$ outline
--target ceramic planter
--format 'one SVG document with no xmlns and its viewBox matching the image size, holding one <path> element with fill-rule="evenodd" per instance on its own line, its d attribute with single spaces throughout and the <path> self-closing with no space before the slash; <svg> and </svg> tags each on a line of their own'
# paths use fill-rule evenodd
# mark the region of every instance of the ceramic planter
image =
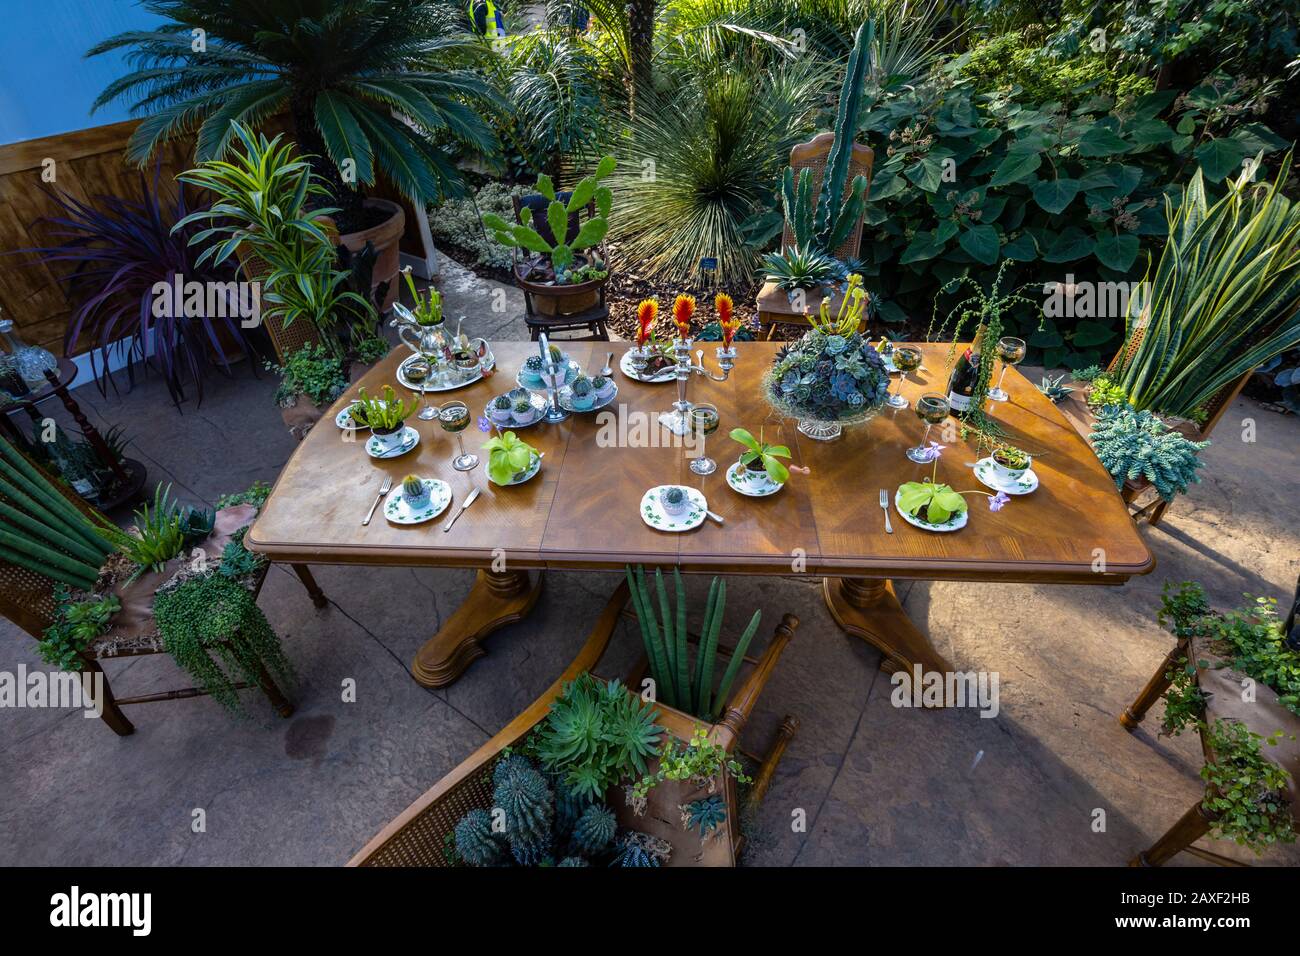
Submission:
<svg viewBox="0 0 1300 956">
<path fill-rule="evenodd" d="M 1032 465 L 1032 458 L 1029 459 L 1024 467 L 1013 469 L 1001 464 L 994 455 L 992 459 L 992 474 L 1000 484 L 1014 484 L 1022 479 L 1024 475 Z"/>
<path fill-rule="evenodd" d="M 372 427 L 371 431 L 382 452 L 386 453 L 397 449 L 402 446 L 405 421 L 399 423 L 391 429 L 381 429 Z"/>
<path fill-rule="evenodd" d="M 666 495 L 661 497 L 660 501 L 664 512 L 670 516 L 676 517 L 686 513 L 689 509 L 691 505 L 690 499 L 688 495 L 683 494 L 681 501 L 675 504 L 667 500 Z"/>
</svg>

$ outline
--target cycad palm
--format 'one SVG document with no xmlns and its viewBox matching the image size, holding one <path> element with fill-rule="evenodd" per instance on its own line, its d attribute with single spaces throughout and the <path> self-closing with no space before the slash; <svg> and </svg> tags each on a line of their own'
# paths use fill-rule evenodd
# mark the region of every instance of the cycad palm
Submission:
<svg viewBox="0 0 1300 956">
<path fill-rule="evenodd" d="M 376 168 L 416 203 L 461 189 L 452 156 L 428 139 L 459 141 L 482 152 L 492 145 L 492 134 L 473 107 L 492 97 L 489 87 L 468 67 L 487 51 L 483 43 L 463 30 L 462 17 L 450 7 L 408 0 L 142 0 L 144 9 L 169 21 L 155 30 L 119 33 L 90 49 L 88 56 L 124 49 L 133 70 L 105 88 L 94 107 L 119 99 L 132 101 L 132 112 L 146 116 L 128 143 L 129 158 L 143 164 L 161 141 L 197 130 L 196 160 L 221 156 L 233 135 L 231 120 L 253 126 L 287 106 L 299 143 L 345 213 L 340 225 L 344 232 L 358 224 L 361 200 L 355 185 L 374 183 Z"/>
</svg>

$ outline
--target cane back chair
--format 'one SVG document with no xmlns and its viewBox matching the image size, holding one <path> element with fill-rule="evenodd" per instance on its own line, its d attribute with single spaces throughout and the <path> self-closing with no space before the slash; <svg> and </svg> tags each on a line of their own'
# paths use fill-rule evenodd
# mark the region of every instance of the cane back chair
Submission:
<svg viewBox="0 0 1300 956">
<path fill-rule="evenodd" d="M 520 743 L 547 717 L 553 701 L 562 694 L 564 685 L 599 665 L 619 619 L 632 614 L 624 608 L 629 598 L 628 583 L 622 582 L 605 605 L 590 636 L 563 674 L 537 699 L 503 729 L 415 801 L 360 850 L 347 865 L 373 867 L 412 866 L 451 867 L 445 851 L 458 821 L 472 809 L 491 808 L 493 799 L 492 770 L 501 752 Z M 738 739 L 777 663 L 798 626 L 798 619 L 787 613 L 759 658 L 744 657 L 750 669 L 733 694 L 719 723 L 706 727 L 711 741 L 731 752 L 739 750 Z M 799 725 L 798 719 L 787 714 L 763 758 L 739 751 L 758 767 L 747 795 L 746 806 L 757 807 L 769 789 L 777 766 Z M 735 833 L 739 812 L 734 780 L 728 774 L 724 785 L 727 804 L 728 840 L 709 848 L 706 859 L 689 861 L 675 849 L 669 865 L 730 865 L 743 847 L 743 838 Z M 620 824 L 654 833 L 650 825 L 654 818 L 677 818 L 677 807 L 654 807 L 655 795 L 668 788 L 664 783 L 650 791 L 651 810 L 642 817 L 633 817 L 629 809 L 620 805 L 614 808 Z M 662 705 L 656 705 L 656 721 L 670 734 L 684 742 L 703 721 Z M 627 676 L 627 686 L 636 687 L 647 668 L 644 656 Z M 719 652 L 730 654 L 731 649 L 719 646 Z"/>
</svg>

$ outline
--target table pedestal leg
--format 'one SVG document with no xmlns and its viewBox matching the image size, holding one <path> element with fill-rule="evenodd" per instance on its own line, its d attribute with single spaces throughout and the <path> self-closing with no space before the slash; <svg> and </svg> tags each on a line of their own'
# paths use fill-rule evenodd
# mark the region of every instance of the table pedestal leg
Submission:
<svg viewBox="0 0 1300 956">
<path fill-rule="evenodd" d="M 466 599 L 445 623 L 438 633 L 418 651 L 412 667 L 413 676 L 420 685 L 433 688 L 446 686 L 454 682 L 473 661 L 485 653 L 478 643 L 500 627 L 522 620 L 531 611 L 541 591 L 541 572 L 534 576 L 522 571 L 479 571 L 476 581 Z"/>
<path fill-rule="evenodd" d="M 848 633 L 864 640 L 882 652 L 881 670 L 891 674 L 901 669 L 910 674 L 914 673 L 913 666 L 919 664 L 924 674 L 933 671 L 948 673 L 953 668 L 934 648 L 930 642 L 912 623 L 896 598 L 892 582 L 887 579 L 825 577 L 823 581 L 824 599 L 837 624 Z"/>
</svg>

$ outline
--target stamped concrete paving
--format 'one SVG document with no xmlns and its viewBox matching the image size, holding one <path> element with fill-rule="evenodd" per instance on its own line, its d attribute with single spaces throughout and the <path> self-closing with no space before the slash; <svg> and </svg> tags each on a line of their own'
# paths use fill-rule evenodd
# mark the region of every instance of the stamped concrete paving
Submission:
<svg viewBox="0 0 1300 956">
<path fill-rule="evenodd" d="M 1198 747 L 1194 739 L 1156 739 L 1159 708 L 1135 736 L 1114 721 L 1172 643 L 1153 621 L 1164 580 L 1201 579 L 1216 600 L 1230 603 L 1244 591 L 1284 596 L 1294 587 L 1300 518 L 1293 485 L 1300 424 L 1240 399 L 1206 452 L 1206 480 L 1172 508 L 1161 528 L 1143 530 L 1160 563 L 1155 573 L 1121 588 L 920 583 L 899 585 L 906 608 L 959 668 L 1000 674 L 1000 714 L 985 720 L 974 710 L 924 711 L 893 707 L 876 650 L 837 631 L 822 603 L 818 580 L 731 578 L 728 629 L 738 628 L 744 607 L 763 607 L 765 634 L 785 610 L 799 615 L 802 624 L 762 700 L 745 742 L 761 751 L 785 713 L 802 722 L 756 822 L 745 862 L 756 865 L 1119 864 L 1156 837 L 1198 798 Z M 299 670 L 295 716 L 281 721 L 250 696 L 256 719 L 238 723 L 205 698 L 129 708 L 138 732 L 125 739 L 75 712 L 0 710 L 0 864 L 341 864 L 395 814 L 505 724 L 553 680 L 575 653 L 618 578 L 599 574 L 549 574 L 535 615 L 489 639 L 487 654 L 450 688 L 428 692 L 408 676 L 412 655 L 468 590 L 470 571 L 318 568 L 330 607 L 316 611 L 290 571 L 273 568 L 260 601 Z M 271 401 L 275 383 L 241 368 L 233 379 L 213 378 L 203 405 L 178 415 L 155 380 L 106 401 L 90 386 L 76 394 L 96 422 L 125 424 L 154 480 L 170 481 L 182 501 L 212 503 L 218 495 L 275 476 L 294 447 Z M 445 281 L 451 316 L 464 312 L 470 334 L 525 338 L 517 300 L 492 313 L 491 285 L 459 272 Z M 119 693 L 148 693 L 189 683 L 168 658 L 157 656 L 107 665 Z M 42 667 L 30 638 L 0 620 L 0 670 Z M 624 624 L 613 643 L 609 673 L 618 673 L 638 652 L 639 638 Z M 1239 441 L 1244 419 L 1255 420 L 1256 442 Z M 342 700 L 347 680 L 356 681 L 356 702 Z M 1298 862 L 1293 851 L 1272 862 Z M 690 580 L 697 599 L 705 581 Z"/>
</svg>

